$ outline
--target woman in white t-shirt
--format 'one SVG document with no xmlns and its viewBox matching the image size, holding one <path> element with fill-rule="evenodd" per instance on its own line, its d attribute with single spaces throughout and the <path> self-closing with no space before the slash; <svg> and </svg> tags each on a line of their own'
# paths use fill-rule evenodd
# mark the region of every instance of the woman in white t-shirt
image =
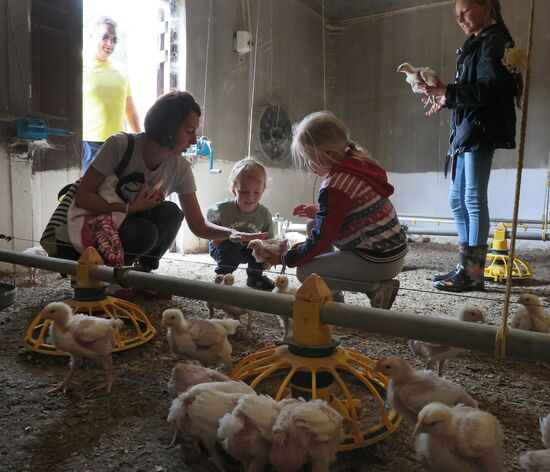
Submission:
<svg viewBox="0 0 550 472">
<path fill-rule="evenodd" d="M 128 136 L 122 133 L 111 136 L 99 150 L 93 162 L 84 175 L 75 196 L 75 202 L 78 207 L 96 215 L 123 213 L 123 218 L 118 230 L 126 264 L 137 263 L 143 271 L 150 271 L 158 268 L 160 259 L 172 244 L 184 218 L 195 235 L 205 239 L 228 239 L 244 242 L 267 235 L 243 233 L 205 221 L 198 203 L 195 183 L 191 167 L 182 154 L 187 148 L 196 143 L 196 130 L 199 126 L 201 108 L 188 92 L 174 91 L 161 96 L 149 110 L 144 121 L 145 133 L 134 134 L 133 150 L 130 160 L 120 175 L 115 189 L 117 197 L 107 200 L 100 195 L 100 188 L 107 178 L 113 176 L 128 146 Z M 166 201 L 165 197 L 173 193 L 178 193 L 181 209 L 174 202 Z"/>
</svg>

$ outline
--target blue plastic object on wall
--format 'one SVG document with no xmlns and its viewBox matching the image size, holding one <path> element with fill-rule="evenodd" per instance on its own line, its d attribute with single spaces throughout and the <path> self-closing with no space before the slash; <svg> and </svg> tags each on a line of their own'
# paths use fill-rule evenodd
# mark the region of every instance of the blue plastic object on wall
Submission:
<svg viewBox="0 0 550 472">
<path fill-rule="evenodd" d="M 195 150 L 194 154 L 205 157 L 209 158 L 209 169 L 210 173 L 221 173 L 221 170 L 214 168 L 214 153 L 212 149 L 212 145 L 210 140 L 206 137 L 202 136 L 202 137 L 198 138 L 195 146 Z"/>
<path fill-rule="evenodd" d="M 28 116 L 24 117 L 17 118 L 16 134 L 17 133 L 17 138 L 39 140 L 44 140 L 49 135 L 70 136 L 75 134 L 67 130 L 51 128 L 47 128 L 47 122 L 45 119 L 33 116 Z"/>
</svg>

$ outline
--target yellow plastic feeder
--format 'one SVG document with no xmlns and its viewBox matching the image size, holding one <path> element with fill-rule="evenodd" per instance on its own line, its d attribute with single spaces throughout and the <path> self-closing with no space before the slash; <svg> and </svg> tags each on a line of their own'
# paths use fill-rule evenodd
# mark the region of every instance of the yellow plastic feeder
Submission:
<svg viewBox="0 0 550 472">
<path fill-rule="evenodd" d="M 388 380 L 383 374 L 374 371 L 375 361 L 354 350 L 342 347 L 332 336 L 332 327 L 320 322 L 320 309 L 325 302 L 333 300 L 331 292 L 319 275 L 311 274 L 296 294 L 293 313 L 293 332 L 290 338 L 279 346 L 269 346 L 243 359 L 235 367 L 231 378 L 247 382 L 258 392 L 269 394 L 278 400 L 288 396 L 325 400 L 346 419 L 345 435 L 340 451 L 350 450 L 375 444 L 396 431 L 402 418 L 385 404 Z"/>
<path fill-rule="evenodd" d="M 492 247 L 487 256 L 487 261 L 489 264 L 484 270 L 484 277 L 488 279 L 492 279 L 496 282 L 502 282 L 506 280 L 510 261 L 507 240 L 507 228 L 504 223 L 500 223 L 496 226 Z M 526 262 L 516 257 L 514 257 L 511 275 L 511 279 L 523 279 L 532 277 L 532 271 Z"/>
<path fill-rule="evenodd" d="M 143 344 L 150 340 L 155 334 L 155 329 L 150 322 L 145 313 L 140 307 L 127 301 L 106 295 L 105 290 L 106 283 L 91 279 L 89 271 L 91 267 L 97 265 L 103 265 L 103 260 L 97 251 L 93 248 L 87 248 L 78 261 L 75 290 L 75 297 L 62 301 L 72 308 L 74 313 L 82 313 L 92 316 L 96 316 L 104 318 L 120 318 L 125 324 L 117 336 L 113 352 L 129 349 Z M 52 345 L 48 339 L 51 320 L 47 319 L 40 319 L 38 313 L 23 337 L 24 346 L 31 351 L 45 354 L 63 356 L 68 354 Z"/>
</svg>

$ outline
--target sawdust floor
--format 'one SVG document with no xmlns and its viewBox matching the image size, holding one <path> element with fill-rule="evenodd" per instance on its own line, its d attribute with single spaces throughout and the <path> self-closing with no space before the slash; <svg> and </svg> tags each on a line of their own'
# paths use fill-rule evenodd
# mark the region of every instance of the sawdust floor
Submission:
<svg viewBox="0 0 550 472">
<path fill-rule="evenodd" d="M 180 443 L 169 449 L 172 432 L 166 421 L 169 399 L 165 385 L 176 359 L 169 351 L 164 333 L 160 332 L 144 346 L 114 355 L 115 382 L 111 393 L 91 389 L 103 381 L 103 370 L 89 361 L 77 374 L 68 395 L 45 395 L 46 391 L 63 378 L 67 368 L 67 359 L 33 354 L 21 347 L 21 337 L 37 312 L 49 302 L 71 297 L 70 285 L 56 274 L 42 273 L 43 286 L 29 288 L 23 275 L 17 275 L 18 293 L 16 303 L 0 312 L 0 471 L 7 471 L 153 471 L 201 471 L 214 470 L 213 466 L 190 446 Z M 524 451 L 542 448 L 537 418 L 550 412 L 549 370 L 539 364 L 509 360 L 498 360 L 488 355 L 472 353 L 465 357 L 451 362 L 446 376 L 463 385 L 478 400 L 480 407 L 496 415 L 502 423 L 506 436 L 506 470 L 518 470 L 518 458 Z M 429 277 L 436 271 L 446 270 L 454 265 L 456 247 L 448 244 L 412 243 L 404 272 L 399 276 L 402 288 L 394 305 L 395 309 L 423 316 L 451 315 L 462 303 L 470 302 L 481 306 L 490 324 L 499 324 L 504 287 L 490 283 L 487 292 L 470 294 L 473 299 L 439 293 L 430 287 Z M 419 471 L 408 427 L 403 426 L 379 446 L 340 454 L 333 471 Z M 336 334 L 347 335 L 344 343 L 375 359 L 389 355 L 401 355 L 421 367 L 420 360 L 412 358 L 405 339 L 384 337 L 335 327 Z M 530 290 L 542 297 L 546 305 L 550 305 L 550 270 L 548 250 L 523 250 L 518 254 L 530 262 L 535 278 L 514 287 L 514 295 Z M 282 332 L 276 315 L 260 314 L 247 340 L 234 340 L 234 359 L 238 360 L 279 338 Z M 213 269 L 207 256 L 168 256 L 158 273 L 211 281 Z M 203 302 L 174 296 L 171 301 L 140 301 L 155 327 L 159 327 L 161 312 L 168 307 L 180 307 L 193 315 L 208 316 Z M 368 299 L 362 294 L 346 294 L 347 303 L 368 306 Z M 244 271 L 238 271 L 236 285 L 244 285 Z"/>
</svg>

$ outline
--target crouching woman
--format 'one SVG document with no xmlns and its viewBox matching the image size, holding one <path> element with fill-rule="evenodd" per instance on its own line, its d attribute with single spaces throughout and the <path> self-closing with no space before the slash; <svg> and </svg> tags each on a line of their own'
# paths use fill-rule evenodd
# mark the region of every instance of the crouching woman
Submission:
<svg viewBox="0 0 550 472">
<path fill-rule="evenodd" d="M 174 91 L 161 96 L 146 114 L 144 124 L 145 132 L 131 135 L 122 133 L 111 136 L 99 150 L 93 162 L 84 175 L 76 193 L 74 203 L 96 222 L 92 217 L 103 215 L 111 216 L 123 250 L 123 260 L 126 265 L 137 264 L 144 272 L 158 269 L 160 259 L 172 244 L 185 217 L 191 230 L 196 236 L 206 239 L 228 239 L 245 242 L 258 237 L 263 238 L 265 234 L 245 234 L 206 221 L 198 204 L 195 182 L 190 164 L 181 154 L 196 142 L 196 131 L 199 126 L 201 112 L 200 107 L 188 92 Z M 87 236 L 92 231 L 91 239 L 97 243 L 106 236 L 95 231 L 93 224 L 84 223 L 78 238 Z M 164 198 L 174 193 L 178 195 L 181 207 Z M 130 144 L 131 154 L 121 171 L 121 164 Z M 105 232 L 105 224 L 101 229 Z"/>
</svg>

